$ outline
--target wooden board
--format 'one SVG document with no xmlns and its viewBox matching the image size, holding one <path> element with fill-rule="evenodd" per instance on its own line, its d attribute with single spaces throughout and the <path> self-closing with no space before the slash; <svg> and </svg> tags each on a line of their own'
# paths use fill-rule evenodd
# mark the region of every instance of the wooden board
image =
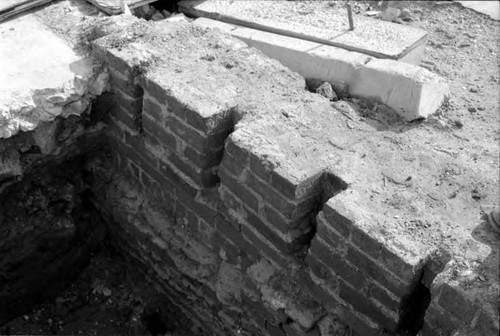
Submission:
<svg viewBox="0 0 500 336">
<path fill-rule="evenodd" d="M 110 15 L 117 15 L 122 13 L 121 4 L 121 0 L 86 0 L 91 3 L 106 13 Z M 125 0 L 125 1 L 130 9 L 136 8 L 156 1 L 158 0 Z"/>
<path fill-rule="evenodd" d="M 0 22 L 5 20 L 8 18 L 26 11 L 28 10 L 47 3 L 52 0 L 1 0 L 0 7 Z"/>
<path fill-rule="evenodd" d="M 282 1 L 264 0 L 242 1 L 213 0 L 205 1 L 184 0 L 178 4 L 181 11 L 190 16 L 203 17 L 260 30 L 342 48 L 350 51 L 354 51 L 380 58 L 395 59 L 400 59 L 419 46 L 426 43 L 428 33 L 418 28 L 378 20 L 358 15 L 354 17 L 354 31 L 349 30 L 347 15 L 345 8 L 333 7 L 329 6 L 329 2 L 319 1 Z"/>
</svg>

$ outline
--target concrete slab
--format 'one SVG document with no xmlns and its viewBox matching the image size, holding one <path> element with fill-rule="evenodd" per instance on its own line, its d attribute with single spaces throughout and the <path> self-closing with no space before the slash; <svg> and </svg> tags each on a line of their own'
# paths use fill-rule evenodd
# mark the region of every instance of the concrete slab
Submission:
<svg viewBox="0 0 500 336">
<path fill-rule="evenodd" d="M 304 77 L 318 79 L 332 83 L 346 84 L 350 95 L 362 98 L 373 99 L 390 107 L 407 120 L 412 120 L 428 116 L 436 111 L 441 105 L 448 95 L 448 88 L 442 79 L 427 70 L 417 66 L 393 60 L 378 59 L 359 53 L 296 38 L 271 33 L 205 18 L 199 18 L 192 22 L 197 25 L 219 29 L 242 40 L 251 46 L 261 50 L 264 54 L 279 61 L 283 64 Z"/>
<path fill-rule="evenodd" d="M 420 29 L 360 16 L 355 16 L 355 28 L 352 32 L 348 30 L 347 13 L 333 8 L 326 2 L 316 2 L 258 1 L 209 1 L 203 2 L 190 0 L 179 2 L 179 8 L 185 13 L 196 16 L 210 18 L 229 23 L 320 43 L 366 54 L 375 57 L 399 60 L 416 50 L 421 57 L 422 51 L 421 46 L 426 44 L 427 33 Z M 413 62 L 421 61 L 416 57 L 407 57 Z"/>
<path fill-rule="evenodd" d="M 107 74 L 97 75 L 98 70 L 94 65 L 92 59 L 79 55 L 63 40 L 51 31 L 37 18 L 33 15 L 29 14 L 4 23 L 0 27 L 0 62 L 1 66 L 0 77 L 0 138 L 6 138 L 15 134 L 19 131 L 29 131 L 35 129 L 37 125 L 45 121 L 54 120 L 58 115 L 67 116 L 71 114 L 81 114 L 88 106 L 92 94 L 101 94 L 107 82 Z"/>
</svg>

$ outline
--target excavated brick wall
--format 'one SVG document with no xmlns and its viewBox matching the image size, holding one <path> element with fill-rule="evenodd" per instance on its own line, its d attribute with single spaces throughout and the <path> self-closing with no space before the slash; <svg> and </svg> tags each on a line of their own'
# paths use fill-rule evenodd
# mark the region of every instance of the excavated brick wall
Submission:
<svg viewBox="0 0 500 336">
<path fill-rule="evenodd" d="M 304 176 L 286 166 L 277 165 L 263 149 L 273 145 L 271 132 L 262 138 L 247 125 L 258 124 L 266 116 L 251 111 L 258 110 L 265 112 L 277 109 L 279 95 L 304 97 L 299 103 L 296 98 L 287 98 L 287 111 L 280 115 L 299 113 L 305 104 L 311 109 L 323 106 L 303 90 L 303 80 L 283 67 L 233 39 L 204 29 L 182 26 L 156 28 L 141 22 L 132 26 L 131 30 L 95 40 L 94 54 L 106 64 L 111 77 L 112 99 L 107 119 L 114 163 L 119 173 L 110 178 L 96 193 L 102 209 L 110 214 L 117 226 L 116 235 L 128 252 L 149 268 L 153 276 L 161 279 L 161 287 L 192 322 L 198 332 L 223 334 L 286 335 L 325 335 L 339 331 L 344 323 L 361 335 L 410 330 L 408 314 L 419 314 L 409 304 L 426 275 L 429 285 L 443 267 L 430 262 L 436 251 L 427 251 L 421 258 L 407 259 L 358 224 L 353 213 L 356 207 L 348 202 L 349 181 L 323 168 L 320 162 Z M 221 92 L 203 79 L 215 58 L 229 71 L 236 67 L 243 68 L 246 84 L 242 89 L 248 98 L 244 102 L 234 94 L 239 88 L 225 86 Z M 191 57 L 190 43 L 200 47 L 199 69 L 177 67 L 178 57 Z M 174 54 L 162 58 L 140 44 L 130 47 L 139 39 L 147 40 L 150 45 L 167 49 Z M 210 74 L 224 87 L 226 71 L 221 67 Z M 197 79 L 201 81 L 206 91 L 202 96 L 200 87 L 192 88 Z M 437 334 L 434 324 L 427 323 L 429 335 Z M 452 303 L 442 299 L 438 302 L 446 311 Z M 451 321 L 445 328 L 453 329 L 456 321 Z M 259 143 L 248 142 L 257 138 L 265 140 Z M 266 86 L 266 75 L 274 84 Z M 184 83 L 176 76 L 185 73 Z M 259 95 L 264 91 L 272 98 Z M 280 135 L 279 122 L 275 131 Z M 185 48 L 185 53 L 174 53 Z"/>
</svg>

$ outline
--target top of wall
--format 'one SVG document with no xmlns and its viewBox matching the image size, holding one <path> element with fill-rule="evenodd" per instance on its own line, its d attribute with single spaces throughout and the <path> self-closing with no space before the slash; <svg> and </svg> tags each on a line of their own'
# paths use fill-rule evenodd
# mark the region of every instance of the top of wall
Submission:
<svg viewBox="0 0 500 336">
<path fill-rule="evenodd" d="M 354 15 L 354 30 L 350 32 L 346 11 L 330 4 L 330 2 L 286 1 L 198 1 L 189 0 L 179 3 L 180 9 L 190 15 L 205 17 L 288 36 L 299 38 L 358 52 L 380 58 L 399 59 L 418 46 L 426 41 L 427 32 L 417 28 L 369 18 L 367 17 Z"/>
</svg>

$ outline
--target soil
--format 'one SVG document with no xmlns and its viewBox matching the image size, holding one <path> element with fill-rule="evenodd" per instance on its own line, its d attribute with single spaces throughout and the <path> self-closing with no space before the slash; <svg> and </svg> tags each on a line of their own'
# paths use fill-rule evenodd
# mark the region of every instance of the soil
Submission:
<svg viewBox="0 0 500 336">
<path fill-rule="evenodd" d="M 473 237 L 489 246 L 492 251 L 488 260 L 481 265 L 474 266 L 474 276 L 466 283 L 460 283 L 463 287 L 477 292 L 478 300 L 485 294 L 492 307 L 498 307 L 498 291 L 495 299 L 487 288 L 498 289 L 498 265 L 499 235 L 489 228 L 486 215 L 499 203 L 499 121 L 500 92 L 499 49 L 500 24 L 487 16 L 463 7 L 456 3 L 416 2 L 407 1 L 401 3 L 411 14 L 404 20 L 398 19 L 399 23 L 419 27 L 429 32 L 429 40 L 422 66 L 444 77 L 448 82 L 451 92 L 451 99 L 438 113 L 428 119 L 411 124 L 405 123 L 395 118 L 383 118 L 384 107 L 379 108 L 373 104 L 349 98 L 342 102 L 346 110 L 352 108 L 379 131 L 403 132 L 437 152 L 446 156 L 428 154 L 429 165 L 434 167 L 434 173 L 427 178 L 436 186 L 426 195 L 438 205 L 456 208 L 463 205 L 463 213 L 455 215 L 463 218 L 459 223 L 465 222 Z M 157 294 L 144 278 L 141 272 L 120 255 L 109 248 L 96 255 L 69 288 L 30 313 L 19 317 L 0 329 L 0 333 L 11 334 L 149 335 L 155 332 L 169 335 L 167 325 L 161 330 L 152 328 L 144 318 L 147 305 Z M 376 1 L 360 1 L 353 4 L 355 13 L 362 16 L 368 11 L 378 9 Z M 396 229 L 411 235 L 413 229 L 425 231 L 428 223 L 414 222 Z M 458 230 L 455 222 L 445 231 L 424 236 L 438 243 L 443 240 L 443 236 Z M 399 206 L 404 210 L 412 209 L 396 203 L 407 201 L 401 193 L 401 199 L 391 200 L 395 208 Z M 387 181 L 404 186 L 406 182 L 390 175 Z M 396 136 L 387 134 L 384 139 L 390 141 Z M 359 127 L 357 121 L 351 121 L 353 128 Z M 65 12 L 61 10 L 60 16 L 65 18 Z M 57 15 L 53 6 L 51 15 Z M 57 28 L 56 20 L 50 24 Z M 417 199 L 414 206 L 419 207 Z M 464 268 L 472 267 L 468 263 Z M 411 146 L 405 148 L 411 151 Z"/>
<path fill-rule="evenodd" d="M 5 325 L 0 328 L 0 335 L 132 335 L 154 335 L 179 336 L 188 334 L 179 331 L 180 327 L 175 325 L 175 321 L 167 321 L 156 308 L 161 306 L 158 293 L 145 277 L 141 269 L 134 266 L 134 263 L 127 259 L 108 245 L 94 255 L 89 264 L 65 290 L 36 308 L 31 312 L 23 315 Z"/>
</svg>

